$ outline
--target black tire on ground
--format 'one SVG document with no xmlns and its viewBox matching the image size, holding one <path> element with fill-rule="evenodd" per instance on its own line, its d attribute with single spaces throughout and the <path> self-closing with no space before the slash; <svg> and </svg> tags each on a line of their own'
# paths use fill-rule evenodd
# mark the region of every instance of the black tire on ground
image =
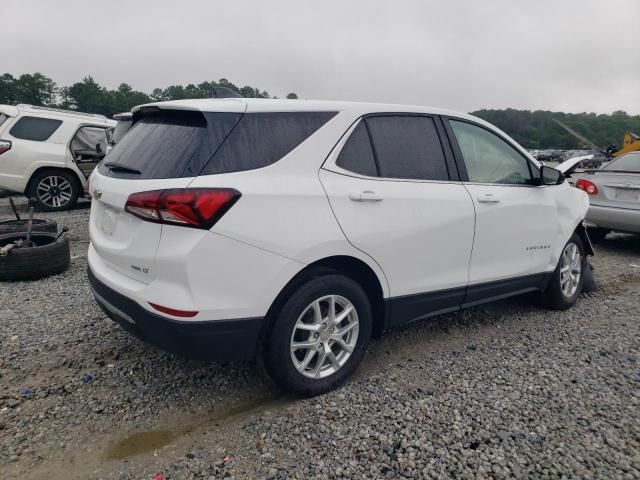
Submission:
<svg viewBox="0 0 640 480">
<path fill-rule="evenodd" d="M 265 369 L 274 382 L 284 390 L 298 395 L 309 396 L 317 395 L 334 389 L 346 380 L 355 370 L 365 354 L 371 334 L 372 326 L 372 313 L 369 299 L 360 285 L 351 279 L 342 275 L 326 272 L 317 275 L 300 284 L 285 300 L 278 312 L 275 312 L 275 319 L 266 335 L 262 353 Z M 291 347 L 295 324 L 305 311 L 314 316 L 314 311 L 307 310 L 315 301 L 333 295 L 346 299 L 356 310 L 358 330 L 352 352 L 343 365 L 333 373 L 321 378 L 310 378 L 302 374 L 293 363 Z M 321 347 L 313 357 L 310 366 L 316 365 L 325 348 Z M 341 350 L 336 341 L 331 348 L 337 349 L 336 358 Z M 335 329 L 344 328 L 343 324 L 338 323 Z M 311 340 L 313 333 L 308 333 Z M 347 333 L 345 339 L 351 338 Z M 326 310 L 319 315 L 325 315 Z M 334 340 L 328 340 L 330 345 Z M 349 324 L 352 320 L 345 320 Z M 338 316 L 340 312 L 336 309 Z"/>
<path fill-rule="evenodd" d="M 589 228 L 587 231 L 590 240 L 594 243 L 599 243 L 605 240 L 606 235 L 610 232 L 609 230 L 600 228 Z"/>
<path fill-rule="evenodd" d="M 583 269 L 584 265 L 582 258 L 585 254 L 583 243 L 578 235 L 575 232 L 564 247 L 559 259 L 558 264 L 551 278 L 547 287 L 543 293 L 543 303 L 549 308 L 559 310 L 566 310 L 575 304 L 582 290 L 584 279 L 584 273 Z M 561 270 L 563 266 L 563 257 L 565 253 L 572 245 L 578 248 L 580 256 L 578 263 L 579 267 L 579 279 L 576 286 L 575 292 L 568 296 L 563 290 L 561 283 Z"/>
<path fill-rule="evenodd" d="M 45 211 L 61 211 L 70 209 L 75 205 L 80 194 L 81 187 L 75 175 L 68 171 L 57 169 L 46 169 L 38 172 L 30 179 L 28 191 L 25 194 L 30 198 L 35 198 L 35 206 L 39 209 Z"/>
<path fill-rule="evenodd" d="M 26 232 L 27 226 L 26 228 L 27 220 L 25 219 L 19 220 L 13 219 L 15 220 L 8 220 L 0 221 L 0 235 L 5 235 L 9 234 Z M 49 219 L 32 219 L 32 232 L 40 232 L 57 233 L 57 222 Z"/>
<path fill-rule="evenodd" d="M 69 243 L 65 238 L 61 237 L 56 240 L 56 234 L 39 232 L 32 235 L 32 240 L 37 246 L 30 248 L 14 248 L 5 256 L 0 256 L 0 281 L 8 281 L 31 280 L 42 278 L 47 276 L 64 272 L 70 266 L 70 254 Z M 0 248 L 20 238 L 24 238 L 23 235 L 10 234 L 0 236 Z"/>
</svg>

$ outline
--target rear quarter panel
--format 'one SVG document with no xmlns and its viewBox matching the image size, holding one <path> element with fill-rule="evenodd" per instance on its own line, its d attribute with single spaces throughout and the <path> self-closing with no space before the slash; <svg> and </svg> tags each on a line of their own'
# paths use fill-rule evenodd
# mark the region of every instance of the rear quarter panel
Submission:
<svg viewBox="0 0 640 480">
<path fill-rule="evenodd" d="M 389 295 L 385 277 L 377 263 L 367 255 L 352 246 L 345 237 L 336 220 L 319 178 L 319 171 L 326 157 L 353 121 L 355 116 L 338 114 L 308 139 L 275 164 L 255 170 L 196 177 L 189 187 L 228 187 L 237 189 L 243 195 L 240 199 L 213 228 L 213 232 L 299 262 L 302 266 L 334 255 L 348 255 L 362 260 L 373 269 L 380 281 L 384 294 Z"/>
</svg>

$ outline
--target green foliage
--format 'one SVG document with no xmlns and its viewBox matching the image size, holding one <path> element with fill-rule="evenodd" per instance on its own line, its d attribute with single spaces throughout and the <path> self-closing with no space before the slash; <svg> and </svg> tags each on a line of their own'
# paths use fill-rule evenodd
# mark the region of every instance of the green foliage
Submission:
<svg viewBox="0 0 640 480">
<path fill-rule="evenodd" d="M 528 149 L 576 149 L 584 147 L 581 142 L 555 123 L 552 119 L 557 119 L 564 123 L 598 146 L 605 148 L 613 144 L 621 148 L 624 134 L 626 131 L 640 132 L 640 115 L 632 116 L 623 111 L 616 111 L 609 115 L 605 114 L 585 113 L 571 114 L 559 112 L 506 109 L 507 110 L 482 110 L 471 113 L 497 126 L 511 136 L 519 143 Z"/>
<path fill-rule="evenodd" d="M 122 82 L 116 90 L 110 90 L 98 83 L 90 76 L 72 85 L 59 88 L 52 79 L 40 73 L 24 74 L 17 77 L 5 72 L 0 77 L 0 104 L 13 104 L 24 103 L 73 109 L 90 113 L 99 113 L 110 116 L 116 113 L 128 111 L 134 106 L 150 102 L 197 98 L 212 98 L 214 87 L 226 87 L 248 98 L 272 98 L 268 92 L 252 86 L 239 87 L 225 78 L 214 81 L 205 81 L 199 84 L 173 85 L 163 88 L 156 88 L 149 94 L 135 90 L 128 84 Z M 482 110 L 472 113 L 498 126 L 526 148 L 535 149 L 547 148 L 566 149 L 582 148 L 581 143 L 551 119 L 558 119 L 598 145 L 605 148 L 612 144 L 621 146 L 624 133 L 628 131 L 640 132 L 640 116 L 631 116 L 623 111 L 616 111 L 609 115 L 590 113 L 568 114 L 559 112 L 506 109 L 502 110 Z M 289 93 L 285 98 L 294 99 L 299 98 L 295 93 Z"/>
<path fill-rule="evenodd" d="M 156 88 L 149 94 L 135 90 L 128 84 L 122 82 L 116 90 L 110 90 L 96 82 L 90 75 L 79 82 L 59 88 L 53 80 L 39 73 L 22 75 L 17 78 L 10 74 L 6 73 L 0 76 L 0 104 L 15 104 L 22 103 L 71 109 L 91 113 L 98 113 L 110 116 L 116 113 L 128 111 L 134 106 L 150 102 L 197 98 L 212 98 L 214 87 L 226 87 L 248 98 L 271 98 L 268 92 L 255 87 L 247 86 L 239 87 L 223 77 L 218 81 L 206 81 L 199 84 L 173 85 L 163 88 Z M 290 95 L 298 96 L 294 93 Z"/>
</svg>

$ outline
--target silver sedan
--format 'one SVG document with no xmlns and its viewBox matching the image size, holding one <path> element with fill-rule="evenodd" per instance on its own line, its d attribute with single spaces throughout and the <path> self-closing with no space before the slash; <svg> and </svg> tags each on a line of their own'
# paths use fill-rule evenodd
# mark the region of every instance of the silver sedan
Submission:
<svg viewBox="0 0 640 480">
<path fill-rule="evenodd" d="M 592 240 L 596 241 L 601 240 L 611 231 L 632 233 L 640 233 L 640 152 L 631 152 L 617 158 L 599 169 L 585 171 L 576 182 L 575 186 L 583 190 L 589 195 L 590 205 L 585 222 L 589 229 L 589 234 Z"/>
</svg>

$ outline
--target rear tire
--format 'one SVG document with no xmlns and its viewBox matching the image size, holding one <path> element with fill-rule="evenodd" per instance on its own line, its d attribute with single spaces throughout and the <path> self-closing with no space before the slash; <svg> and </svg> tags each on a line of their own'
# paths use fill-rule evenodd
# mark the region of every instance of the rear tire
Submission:
<svg viewBox="0 0 640 480">
<path fill-rule="evenodd" d="M 263 346 L 263 360 L 266 371 L 276 384 L 286 391 L 305 396 L 313 396 L 332 390 L 344 382 L 355 370 L 366 352 L 372 329 L 372 313 L 369 299 L 361 286 L 351 279 L 342 275 L 331 273 L 312 278 L 303 283 L 291 293 L 277 313 Z"/>
<path fill-rule="evenodd" d="M 27 194 L 29 198 L 35 198 L 36 205 L 40 210 L 53 212 L 67 210 L 71 208 L 75 205 L 80 194 L 81 187 L 76 177 L 72 173 L 62 170 L 56 169 L 40 170 L 32 177 Z"/>
<path fill-rule="evenodd" d="M 566 310 L 575 304 L 582 290 L 584 279 L 584 274 L 583 269 L 584 263 L 582 259 L 585 253 L 583 243 L 578 235 L 574 233 L 563 249 L 557 266 L 543 294 L 543 303 L 549 308 L 559 310 Z"/>
</svg>

